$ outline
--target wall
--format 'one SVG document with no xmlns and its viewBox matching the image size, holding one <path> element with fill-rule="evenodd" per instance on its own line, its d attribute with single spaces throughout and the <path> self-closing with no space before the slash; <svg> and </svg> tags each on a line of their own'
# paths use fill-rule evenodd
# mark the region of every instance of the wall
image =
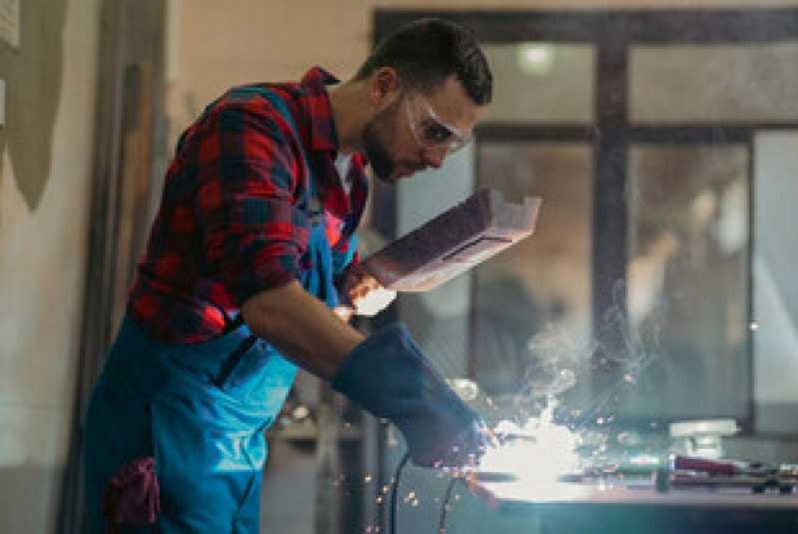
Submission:
<svg viewBox="0 0 798 534">
<path fill-rule="evenodd" d="M 7 82 L 7 124 L 0 132 L 0 300 L 5 310 L 0 314 L 0 533 L 52 532 L 56 517 L 62 471 L 69 437 L 75 375 L 77 367 L 87 253 L 88 217 L 92 164 L 95 82 L 99 12 L 99 0 L 28 0 L 21 2 L 21 46 L 15 51 L 0 42 L 0 77 Z"/>
</svg>

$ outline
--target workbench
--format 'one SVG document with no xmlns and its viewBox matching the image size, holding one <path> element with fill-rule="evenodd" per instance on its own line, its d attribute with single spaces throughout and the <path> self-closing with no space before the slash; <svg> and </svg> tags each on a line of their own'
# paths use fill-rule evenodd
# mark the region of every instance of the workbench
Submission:
<svg viewBox="0 0 798 534">
<path fill-rule="evenodd" d="M 781 495 L 777 493 L 758 495 L 743 491 L 707 490 L 678 490 L 662 493 L 656 491 L 653 482 L 641 481 L 611 485 L 563 482 L 540 485 L 528 480 L 469 482 L 471 493 L 487 505 L 491 512 L 483 515 L 479 529 L 486 532 L 514 532 L 526 534 L 635 534 L 765 534 L 798 533 L 798 495 Z M 468 519 L 468 506 L 455 506 L 451 515 L 461 514 L 448 531 L 453 534 L 468 531 L 453 526 L 476 522 Z M 496 529 L 486 525 L 491 521 L 497 524 Z"/>
</svg>

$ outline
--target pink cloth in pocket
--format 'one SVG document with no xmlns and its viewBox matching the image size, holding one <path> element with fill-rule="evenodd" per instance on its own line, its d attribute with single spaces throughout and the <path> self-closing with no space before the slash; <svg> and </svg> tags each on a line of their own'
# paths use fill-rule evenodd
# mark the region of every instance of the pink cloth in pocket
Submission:
<svg viewBox="0 0 798 534">
<path fill-rule="evenodd" d="M 102 500 L 104 515 L 112 525 L 121 525 L 139 527 L 155 524 L 160 508 L 160 490 L 155 470 L 155 461 L 153 457 L 142 457 L 134 460 L 122 466 L 112 478 L 104 490 Z"/>
</svg>

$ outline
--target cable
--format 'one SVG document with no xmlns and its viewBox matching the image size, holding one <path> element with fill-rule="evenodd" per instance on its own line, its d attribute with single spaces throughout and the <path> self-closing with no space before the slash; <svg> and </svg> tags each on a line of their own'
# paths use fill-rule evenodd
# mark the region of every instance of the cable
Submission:
<svg viewBox="0 0 798 534">
<path fill-rule="evenodd" d="M 441 534 L 445 533 L 446 529 L 445 527 L 448 510 L 449 501 L 450 501 L 455 484 L 459 481 L 462 481 L 462 479 L 458 477 L 452 477 L 448 483 L 444 498 L 441 509 L 439 520 L 439 526 L 438 533 Z"/>
<path fill-rule="evenodd" d="M 398 489 L 399 487 L 401 473 L 410 458 L 410 454 L 408 451 L 402 458 L 397 467 L 395 472 L 394 479 L 392 482 L 390 510 L 390 523 L 389 534 L 396 534 L 396 518 L 398 513 L 397 502 Z"/>
<path fill-rule="evenodd" d="M 398 495 L 401 475 L 403 470 L 410 458 L 409 452 L 406 452 L 397 466 L 391 486 L 390 510 L 389 525 L 389 534 L 397 534 L 398 499 Z M 453 476 L 448 483 L 444 497 L 439 518 L 439 527 L 438 534 L 444 534 L 449 503 L 451 499 L 455 485 L 459 482 L 463 482 L 462 478 L 457 476 Z"/>
</svg>

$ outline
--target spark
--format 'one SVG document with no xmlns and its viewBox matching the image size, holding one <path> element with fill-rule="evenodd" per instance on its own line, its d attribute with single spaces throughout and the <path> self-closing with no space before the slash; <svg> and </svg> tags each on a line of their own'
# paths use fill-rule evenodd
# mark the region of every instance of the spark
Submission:
<svg viewBox="0 0 798 534">
<path fill-rule="evenodd" d="M 579 466 L 579 456 L 575 448 L 581 443 L 578 434 L 564 426 L 555 424 L 552 417 L 557 403 L 551 402 L 538 418 L 530 418 L 522 427 L 510 421 L 502 421 L 496 427 L 497 435 L 513 436 L 502 445 L 488 450 L 477 472 L 490 473 L 510 474 L 517 479 L 518 485 L 535 494 L 545 493 L 547 489 L 557 485 L 558 481 L 563 475 L 574 472 Z"/>
</svg>

